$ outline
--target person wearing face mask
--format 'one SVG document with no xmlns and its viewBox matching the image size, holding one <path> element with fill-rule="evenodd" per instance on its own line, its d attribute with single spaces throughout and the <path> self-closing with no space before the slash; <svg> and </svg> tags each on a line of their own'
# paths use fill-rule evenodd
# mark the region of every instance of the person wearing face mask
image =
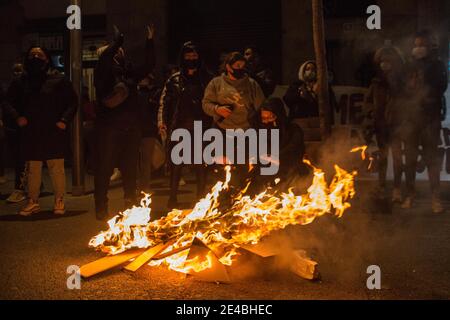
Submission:
<svg viewBox="0 0 450 320">
<path fill-rule="evenodd" d="M 26 175 L 25 166 L 25 162 L 20 155 L 20 146 L 21 142 L 20 135 L 20 130 L 15 120 L 10 116 L 10 112 L 8 112 L 8 105 L 5 104 L 4 116 L 3 121 L 6 143 L 8 151 L 11 153 L 14 166 L 15 179 L 13 192 L 10 194 L 6 200 L 7 203 L 18 203 L 26 200 L 25 185 L 25 179 Z M 5 100 L 7 95 L 12 99 L 11 95 L 16 95 L 13 92 L 20 82 L 21 83 L 24 71 L 22 63 L 15 63 L 12 68 L 12 80 L 8 90 L 5 94 Z"/>
<path fill-rule="evenodd" d="M 292 119 L 296 119 L 319 118 L 318 94 L 317 71 L 316 63 L 313 61 L 307 61 L 300 66 L 298 74 L 298 80 L 295 81 L 290 85 L 283 98 L 284 101 L 288 107 L 289 111 L 289 117 Z M 330 85 L 330 102 L 333 107 L 336 103 L 334 93 Z"/>
<path fill-rule="evenodd" d="M 246 129 L 256 127 L 257 114 L 262 103 L 265 99 L 264 93 L 258 83 L 248 75 L 246 68 L 247 61 L 241 53 L 237 52 L 231 52 L 225 59 L 221 68 L 222 74 L 211 81 L 206 89 L 203 101 L 203 109 L 205 113 L 214 118 L 215 125 L 219 128 L 224 130 L 229 129 Z"/>
<path fill-rule="evenodd" d="M 386 179 L 389 150 L 392 150 L 393 159 L 394 181 L 394 187 L 391 200 L 395 203 L 400 203 L 402 200 L 401 187 L 401 180 L 403 171 L 402 156 L 402 141 L 406 144 L 409 140 L 411 124 L 406 116 L 408 114 L 405 108 L 412 105 L 408 103 L 405 88 L 405 62 L 402 54 L 396 47 L 386 46 L 377 50 L 373 59 L 376 72 L 376 76 L 372 80 L 367 94 L 364 101 L 365 121 L 363 125 L 367 140 L 371 140 L 372 134 L 375 134 L 377 143 L 379 149 L 378 170 L 379 174 L 377 196 L 382 199 L 386 199 Z M 407 187 L 411 184 L 412 179 L 411 174 L 407 172 L 406 177 Z"/>
<path fill-rule="evenodd" d="M 65 214 L 65 206 L 64 202 L 65 186 L 64 158 L 68 142 L 68 126 L 76 112 L 77 98 L 71 82 L 67 80 L 61 75 L 50 73 L 50 56 L 46 50 L 40 47 L 33 47 L 27 51 L 25 59 L 25 73 L 21 78 L 11 84 L 7 94 L 7 108 L 9 115 L 16 121 L 20 132 L 20 154 L 26 162 L 28 174 L 27 184 L 29 201 L 25 207 L 20 210 L 19 214 L 26 216 L 39 212 L 40 208 L 38 201 L 41 184 L 42 164 L 46 161 L 52 180 L 55 197 L 54 214 Z"/>
<path fill-rule="evenodd" d="M 224 133 L 224 143 L 228 138 L 226 134 L 226 129 L 231 129 L 235 130 L 240 129 L 245 130 L 251 128 L 257 128 L 258 124 L 258 115 L 261 105 L 265 99 L 264 93 L 258 83 L 248 75 L 246 68 L 247 59 L 239 52 L 231 52 L 225 59 L 221 68 L 222 74 L 211 81 L 206 89 L 203 101 L 203 109 L 207 115 L 213 117 L 214 125 Z M 240 187 L 244 187 L 248 169 L 248 165 L 234 165 L 235 171 L 232 176 L 232 185 Z"/>
<path fill-rule="evenodd" d="M 193 135 L 194 125 L 194 121 L 202 121 L 203 130 L 209 129 L 211 121 L 204 113 L 202 109 L 202 101 L 205 89 L 212 77 L 203 64 L 199 50 L 195 43 L 188 41 L 182 45 L 179 57 L 179 67 L 180 71 L 173 74 L 167 81 L 161 94 L 160 105 L 158 116 L 158 125 L 160 134 L 162 138 L 166 138 L 168 142 L 168 154 L 170 155 L 172 147 L 177 143 L 170 142 L 170 136 L 173 131 L 179 128 L 188 129 Z M 170 163 L 170 194 L 167 207 L 171 209 L 179 206 L 177 197 L 183 166 Z M 206 166 L 201 164 L 195 164 L 195 168 L 197 184 L 197 197 L 200 198 L 204 196 L 206 185 Z"/>
<path fill-rule="evenodd" d="M 270 97 L 274 92 L 276 87 L 276 83 L 273 77 L 273 73 L 263 62 L 263 60 L 256 46 L 250 45 L 244 49 L 244 56 L 247 60 L 247 64 L 246 68 L 250 77 L 257 81 L 261 88 L 266 98 Z"/>
<path fill-rule="evenodd" d="M 112 43 L 98 50 L 99 59 L 94 74 L 94 82 L 96 90 L 96 96 L 98 105 L 94 127 L 96 140 L 94 174 L 95 193 L 94 194 L 97 220 L 104 220 L 109 218 L 108 201 L 108 191 L 110 180 L 115 168 L 118 167 L 122 176 L 125 208 L 137 204 L 137 170 L 142 131 L 142 105 L 139 100 L 138 91 L 138 82 L 151 72 L 151 63 L 146 63 L 142 66 L 133 66 L 123 48 L 124 36 L 117 27 L 114 27 L 114 35 Z M 148 56 L 153 53 L 153 27 L 147 27 L 147 34 L 145 48 L 145 60 L 149 62 Z"/>
<path fill-rule="evenodd" d="M 410 71 L 410 75 L 408 79 L 408 84 L 411 88 L 411 93 L 419 107 L 419 110 L 414 131 L 415 132 L 413 145 L 409 148 L 411 161 L 417 162 L 418 146 L 422 145 L 422 157 L 426 165 L 428 173 L 432 196 L 431 203 L 431 208 L 434 213 L 440 213 L 444 211 L 440 198 L 440 168 L 438 146 L 440 142 L 441 121 L 443 121 L 446 113 L 444 99 L 444 94 L 447 88 L 448 75 L 445 65 L 433 52 L 433 43 L 431 34 L 427 31 L 417 33 L 414 40 L 414 47 L 411 52 L 413 59 L 409 67 Z M 406 198 L 403 207 L 409 209 L 412 205 L 415 193 L 411 191 L 411 195 Z"/>
</svg>

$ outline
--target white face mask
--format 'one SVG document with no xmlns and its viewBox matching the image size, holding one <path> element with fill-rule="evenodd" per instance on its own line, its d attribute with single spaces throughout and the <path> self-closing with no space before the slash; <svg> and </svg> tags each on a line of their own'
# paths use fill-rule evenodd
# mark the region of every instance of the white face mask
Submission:
<svg viewBox="0 0 450 320">
<path fill-rule="evenodd" d="M 419 47 L 417 47 L 413 48 L 412 52 L 412 56 L 416 59 L 420 59 L 424 58 L 428 55 L 428 51 L 427 47 L 423 46 Z"/>
</svg>

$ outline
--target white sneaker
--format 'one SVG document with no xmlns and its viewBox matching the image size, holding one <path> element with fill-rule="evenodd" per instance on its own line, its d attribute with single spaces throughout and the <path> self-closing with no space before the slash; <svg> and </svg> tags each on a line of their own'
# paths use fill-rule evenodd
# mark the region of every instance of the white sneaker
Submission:
<svg viewBox="0 0 450 320">
<path fill-rule="evenodd" d="M 54 209 L 53 211 L 55 215 L 64 215 L 66 211 L 65 206 L 64 199 L 57 199 L 55 202 Z"/>
<path fill-rule="evenodd" d="M 2 176 L 0 176 L 0 185 L 7 183 L 8 179 L 7 181 L 6 177 Z"/>
<path fill-rule="evenodd" d="M 120 170 L 116 168 L 115 167 L 113 174 L 110 178 L 111 183 L 112 182 L 120 180 L 122 176 Z"/>
<path fill-rule="evenodd" d="M 30 216 L 33 214 L 40 212 L 40 206 L 38 202 L 30 199 L 26 206 L 24 207 L 19 211 L 19 215 L 24 216 Z"/>
<path fill-rule="evenodd" d="M 14 190 L 11 194 L 6 200 L 6 202 L 11 203 L 18 203 L 23 201 L 26 200 L 26 196 L 24 192 L 25 191 L 19 190 Z"/>
</svg>

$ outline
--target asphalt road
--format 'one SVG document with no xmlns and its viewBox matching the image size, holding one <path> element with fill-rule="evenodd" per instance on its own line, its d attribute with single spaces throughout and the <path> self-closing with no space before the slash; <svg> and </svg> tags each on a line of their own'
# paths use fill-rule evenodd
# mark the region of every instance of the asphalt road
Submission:
<svg viewBox="0 0 450 320">
<path fill-rule="evenodd" d="M 82 282 L 80 290 L 68 290 L 67 285 L 67 267 L 73 265 L 80 266 L 104 256 L 87 247 L 90 238 L 105 228 L 105 224 L 95 220 L 92 194 L 79 198 L 67 197 L 68 214 L 63 217 L 55 217 L 49 212 L 44 212 L 30 218 L 22 218 L 15 214 L 20 205 L 9 205 L 0 200 L 0 299 L 7 299 L 450 299 L 450 212 L 438 215 L 432 214 L 429 207 L 429 195 L 426 184 L 421 182 L 415 208 L 407 212 L 395 207 L 390 214 L 387 208 L 368 200 L 367 195 L 373 184 L 369 182 L 357 183 L 358 196 L 352 203 L 352 208 L 340 219 L 331 216 L 320 218 L 308 226 L 291 227 L 274 235 L 273 239 L 283 246 L 305 249 L 319 264 L 322 280 L 314 282 L 304 280 L 289 272 L 282 266 L 275 267 L 271 260 L 256 257 L 242 256 L 231 270 L 232 284 L 205 283 L 161 267 L 153 268 L 146 266 L 134 274 L 115 269 Z M 167 196 L 167 184 L 163 181 L 156 181 L 154 187 L 156 195 L 153 202 L 156 215 L 163 214 Z M 381 290 L 369 290 L 366 285 L 367 269 L 371 265 L 378 265 L 381 271 Z M 119 210 L 123 206 L 121 189 L 116 187 L 110 191 L 111 207 Z M 182 201 L 193 201 L 193 184 L 183 187 Z M 47 194 L 41 201 L 43 209 L 52 209 L 53 198 Z M 12 183 L 0 186 L 0 191 L 4 198 Z M 447 183 L 443 188 L 443 195 L 449 195 L 450 187 Z M 446 198 L 445 207 L 450 210 L 450 201 Z M 50 182 L 46 180 L 45 184 L 50 190 Z M 93 182 L 88 178 L 88 186 Z"/>
</svg>

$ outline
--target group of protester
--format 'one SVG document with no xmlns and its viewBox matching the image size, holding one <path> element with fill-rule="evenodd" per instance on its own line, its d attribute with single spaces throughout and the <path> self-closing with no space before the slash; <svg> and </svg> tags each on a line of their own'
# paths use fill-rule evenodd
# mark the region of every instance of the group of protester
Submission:
<svg viewBox="0 0 450 320">
<path fill-rule="evenodd" d="M 204 129 L 214 127 L 226 134 L 227 129 L 246 129 L 253 128 L 278 129 L 280 133 L 280 165 L 279 176 L 287 178 L 306 172 L 301 160 L 306 152 L 301 119 L 317 118 L 319 114 L 318 98 L 317 67 L 314 61 L 307 61 L 300 67 L 298 78 L 288 89 L 283 99 L 272 97 L 276 84 L 271 71 L 264 63 L 256 47 L 252 46 L 227 54 L 216 76 L 207 69 L 198 46 L 191 41 L 184 43 L 180 51 L 178 65 L 167 68 L 163 82 L 155 73 L 156 60 L 153 25 L 148 30 L 145 45 L 143 65 L 132 64 L 123 48 L 124 35 L 116 28 L 112 43 L 98 50 L 99 58 L 95 73 L 96 105 L 90 104 L 88 97 L 82 97 L 85 120 L 93 122 L 89 137 L 90 166 L 95 177 L 95 209 L 98 220 L 108 219 L 109 213 L 107 195 L 111 177 L 118 168 L 122 177 L 125 202 L 127 208 L 137 203 L 139 190 L 150 191 L 152 154 L 160 144 L 165 146 L 168 155 L 174 146 L 170 138 L 172 132 L 180 127 L 193 133 L 195 121 L 201 121 Z M 381 152 L 379 182 L 382 193 L 386 188 L 387 152 L 392 149 L 394 157 L 394 186 L 393 201 L 402 201 L 402 207 L 410 208 L 414 197 L 414 181 L 419 145 L 422 145 L 424 157 L 427 164 L 433 196 L 432 205 L 433 212 L 441 212 L 443 208 L 439 199 L 439 171 L 436 155 L 440 129 L 442 98 L 447 86 L 446 71 L 441 62 L 432 54 L 432 43 L 429 34 L 418 34 L 415 40 L 413 53 L 414 61 L 408 64 L 399 50 L 393 47 L 384 47 L 375 52 L 374 63 L 378 73 L 373 80 L 366 98 L 366 111 L 372 121 L 366 126 L 367 139 L 374 133 Z M 64 200 L 65 188 L 64 157 L 67 145 L 67 128 L 76 112 L 77 98 L 71 83 L 61 75 L 50 72 L 50 56 L 44 48 L 34 47 L 27 52 L 23 71 L 18 74 L 2 98 L 2 108 L 9 137 L 16 176 L 15 191 L 10 197 L 9 202 L 29 201 L 19 212 L 23 215 L 30 215 L 40 211 L 39 198 L 43 162 L 47 162 L 55 193 L 55 214 L 63 214 L 65 210 Z M 178 191 L 182 175 L 183 165 L 175 165 L 167 156 L 170 191 L 168 209 L 178 207 Z M 205 194 L 209 169 L 205 164 L 194 165 L 198 199 Z M 235 167 L 236 185 L 242 186 L 248 173 L 248 165 Z M 406 199 L 401 199 L 400 184 L 403 170 L 406 176 L 407 194 Z M 406 166 L 402 167 L 401 144 L 405 144 Z M 268 181 L 261 178 L 258 184 L 262 185 Z"/>
<path fill-rule="evenodd" d="M 433 212 L 440 212 L 444 210 L 440 198 L 440 164 L 438 148 L 441 138 L 441 122 L 445 119 L 446 109 L 444 94 L 447 88 L 448 78 L 447 71 L 444 63 L 438 59 L 434 50 L 432 38 L 429 32 L 421 32 L 416 35 L 411 55 L 412 59 L 408 61 L 399 49 L 391 46 L 383 47 L 376 51 L 374 58 L 375 69 L 378 73 L 372 80 L 365 101 L 365 106 L 369 121 L 366 122 L 367 139 L 374 133 L 380 152 L 378 169 L 379 173 L 379 195 L 384 197 L 386 193 L 386 176 L 389 151 L 391 150 L 393 158 L 394 187 L 391 201 L 401 203 L 401 208 L 410 209 L 415 198 L 415 180 L 418 161 L 419 145 L 422 149 L 422 157 L 427 168 L 432 195 L 431 202 Z M 403 171 L 405 173 L 406 187 L 406 196 L 402 199 L 401 184 Z M 403 153 L 406 158 L 403 166 Z"/>
</svg>

